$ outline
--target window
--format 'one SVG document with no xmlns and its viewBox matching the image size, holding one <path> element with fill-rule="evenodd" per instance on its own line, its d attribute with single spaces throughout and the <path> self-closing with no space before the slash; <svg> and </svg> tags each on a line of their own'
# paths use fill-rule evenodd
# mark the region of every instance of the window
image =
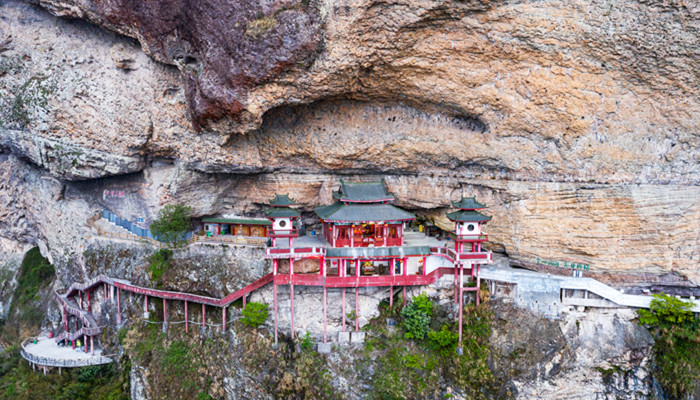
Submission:
<svg viewBox="0 0 700 400">
<path fill-rule="evenodd" d="M 468 224 L 467 226 L 467 230 L 471 232 L 472 230 L 473 232 L 475 228 L 474 224 Z"/>
<path fill-rule="evenodd" d="M 279 223 L 279 227 L 280 227 L 284 228 L 287 224 L 287 221 L 285 220 L 280 220 Z"/>
</svg>

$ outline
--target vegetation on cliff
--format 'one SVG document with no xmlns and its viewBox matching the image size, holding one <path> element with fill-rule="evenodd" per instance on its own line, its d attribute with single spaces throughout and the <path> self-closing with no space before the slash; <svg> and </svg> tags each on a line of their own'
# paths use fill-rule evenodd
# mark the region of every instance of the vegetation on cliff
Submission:
<svg viewBox="0 0 700 400">
<path fill-rule="evenodd" d="M 366 384 L 371 387 L 371 397 L 375 399 L 395 399 L 451 397 L 457 390 L 470 399 L 486 399 L 498 390 L 497 379 L 487 364 L 487 358 L 490 353 L 489 342 L 493 317 L 488 305 L 469 305 L 464 308 L 462 356 L 456 352 L 458 344 L 457 325 L 446 307 L 433 304 L 425 295 L 419 295 L 408 306 L 389 309 L 387 304 L 383 304 L 380 315 L 371 322 L 366 329 L 368 336 L 364 351 L 365 359 L 357 366 L 374 373 L 365 375 Z M 395 319 L 401 330 L 386 324 L 387 319 Z M 427 319 L 428 325 L 423 324 Z"/>
<path fill-rule="evenodd" d="M 171 243 L 176 245 L 181 243 L 186 233 L 190 228 L 190 217 L 192 210 L 190 207 L 182 204 L 169 204 L 160 209 L 157 217 L 150 226 L 151 232 L 162 241 Z"/>
<path fill-rule="evenodd" d="M 639 317 L 639 323 L 647 326 L 655 339 L 655 375 L 671 400 L 677 400 L 686 399 L 697 387 L 700 375 L 700 321 L 691 311 L 693 303 L 684 301 L 665 294 L 656 294 L 651 302 L 650 310 L 641 309 L 638 311 Z"/>
</svg>

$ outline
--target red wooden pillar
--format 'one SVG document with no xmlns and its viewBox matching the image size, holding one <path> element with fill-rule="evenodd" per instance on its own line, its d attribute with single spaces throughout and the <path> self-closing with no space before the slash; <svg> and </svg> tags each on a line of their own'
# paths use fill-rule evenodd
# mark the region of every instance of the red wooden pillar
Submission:
<svg viewBox="0 0 700 400">
<path fill-rule="evenodd" d="M 403 258 L 403 276 L 407 276 L 407 258 Z M 406 287 L 404 284 L 403 289 L 403 297 L 402 304 L 405 305 L 406 303 Z"/>
<path fill-rule="evenodd" d="M 144 317 L 147 317 L 148 311 L 148 295 L 144 295 L 144 307 L 143 311 L 144 313 Z"/>
<path fill-rule="evenodd" d="M 275 341 L 276 345 L 278 341 L 278 308 L 277 293 L 277 289 L 276 276 L 278 272 L 278 259 L 272 259 L 273 277 L 273 305 L 274 319 Z"/>
<path fill-rule="evenodd" d="M 189 321 L 188 316 L 188 301 L 186 301 L 184 302 L 185 320 L 185 328 L 187 334 L 188 332 Z"/>
<path fill-rule="evenodd" d="M 342 320 L 342 331 L 345 332 L 346 330 L 346 289 L 344 286 L 342 289 L 342 300 L 341 304 Z M 338 259 L 339 267 L 339 276 L 344 277 L 346 276 L 346 264 L 347 260 L 343 259 Z"/>
<path fill-rule="evenodd" d="M 223 306 L 222 309 L 222 331 L 225 332 L 226 330 L 226 306 Z"/>
<path fill-rule="evenodd" d="M 204 304 L 202 304 L 202 327 L 203 329 L 206 328 L 206 305 Z"/>
<path fill-rule="evenodd" d="M 423 263 L 423 274 L 424 276 L 427 275 L 427 257 L 425 256 L 424 255 L 422 259 Z"/>
<path fill-rule="evenodd" d="M 293 264 L 293 260 L 291 257 L 289 260 L 289 267 L 290 289 L 290 295 L 291 317 L 290 321 L 291 323 L 291 337 L 293 340 L 295 336 L 294 319 L 294 285 L 292 280 L 294 271 Z"/>
<path fill-rule="evenodd" d="M 355 330 L 358 331 L 359 329 L 359 288 L 360 266 L 360 260 L 358 259 L 355 263 L 355 275 L 356 279 L 355 294 Z"/>
<path fill-rule="evenodd" d="M 480 302 L 479 294 L 480 286 L 480 265 L 482 264 L 477 264 L 477 271 L 476 276 L 477 274 L 476 293 L 476 305 L 479 306 Z M 472 265 L 472 270 L 474 267 L 472 263 Z"/>
<path fill-rule="evenodd" d="M 119 288 L 117 288 L 117 324 L 121 324 L 121 289 Z"/>
<path fill-rule="evenodd" d="M 460 274 L 459 280 L 460 278 L 459 301 L 459 308 L 458 323 L 459 341 L 460 347 L 462 342 L 463 326 L 462 328 L 463 320 L 463 289 L 464 285 L 463 272 L 463 266 L 459 268 Z"/>
<path fill-rule="evenodd" d="M 323 308 L 324 328 L 324 343 L 328 342 L 327 341 L 327 288 L 324 280 L 323 295 Z"/>
<path fill-rule="evenodd" d="M 167 327 L 167 303 L 165 298 L 163 298 L 163 314 L 164 318 L 163 327 L 163 331 L 165 331 Z"/>
<path fill-rule="evenodd" d="M 86 292 L 87 310 L 88 312 L 92 312 L 91 307 L 91 296 L 90 291 L 88 291 Z"/>
</svg>

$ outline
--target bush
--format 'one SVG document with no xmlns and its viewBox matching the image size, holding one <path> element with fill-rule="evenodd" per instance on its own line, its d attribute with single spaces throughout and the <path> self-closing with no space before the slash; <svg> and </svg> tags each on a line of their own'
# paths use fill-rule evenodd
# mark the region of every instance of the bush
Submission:
<svg viewBox="0 0 700 400">
<path fill-rule="evenodd" d="M 419 340 L 423 340 L 429 332 L 430 320 L 433 304 L 424 293 L 414 298 L 410 304 L 401 311 L 401 315 L 403 319 L 403 326 L 406 332 L 404 336 L 408 339 L 414 338 Z"/>
<path fill-rule="evenodd" d="M 447 357 L 454 353 L 458 342 L 458 334 L 451 331 L 447 325 L 443 325 L 441 330 L 437 332 L 433 331 L 428 332 L 429 346 L 430 348 L 438 352 L 442 357 Z"/>
<path fill-rule="evenodd" d="M 268 311 L 268 305 L 266 304 L 255 302 L 249 302 L 243 310 L 242 313 L 243 316 L 242 321 L 245 325 L 256 328 L 262 325 L 267 319 L 269 314 Z"/>
<path fill-rule="evenodd" d="M 152 280 L 157 281 L 161 278 L 162 274 L 170 268 L 170 262 L 174 253 L 168 249 L 160 249 L 149 257 L 149 262 L 148 271 L 150 275 Z"/>
<path fill-rule="evenodd" d="M 650 310 L 639 309 L 638 313 L 640 317 L 639 323 L 647 326 L 656 340 L 654 345 L 656 377 L 665 390 L 670 399 L 684 399 L 696 389 L 700 372 L 700 324 L 691 311 L 692 303 L 683 301 L 664 294 L 655 295 L 650 305 Z"/>
<path fill-rule="evenodd" d="M 158 216 L 153 222 L 150 227 L 151 232 L 162 241 L 176 244 L 184 241 L 185 234 L 190 228 L 190 217 L 192 210 L 191 208 L 182 204 L 175 205 L 167 205 L 160 209 Z"/>
<path fill-rule="evenodd" d="M 310 332 L 307 331 L 303 337 L 301 339 L 301 349 L 305 351 L 308 351 L 313 349 L 313 339 L 311 336 Z"/>
</svg>

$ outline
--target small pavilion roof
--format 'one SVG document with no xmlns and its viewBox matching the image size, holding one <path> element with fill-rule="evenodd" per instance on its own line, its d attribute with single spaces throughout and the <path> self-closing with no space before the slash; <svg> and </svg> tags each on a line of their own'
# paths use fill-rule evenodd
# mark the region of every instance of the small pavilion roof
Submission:
<svg viewBox="0 0 700 400">
<path fill-rule="evenodd" d="M 492 217 L 484 215 L 477 211 L 469 210 L 461 210 L 445 214 L 451 221 L 458 222 L 486 222 L 490 221 Z"/>
<path fill-rule="evenodd" d="M 269 204 L 274 207 L 288 207 L 296 204 L 295 200 L 290 198 L 288 194 L 282 194 L 284 195 L 276 194 L 275 193 L 275 197 L 269 201 Z"/>
<path fill-rule="evenodd" d="M 333 197 L 344 202 L 350 202 L 367 203 L 389 201 L 394 200 L 394 196 L 386 191 L 384 180 L 369 182 L 346 182 L 341 179 L 340 181 L 341 185 L 340 190 L 333 193 Z"/>
<path fill-rule="evenodd" d="M 265 213 L 268 218 L 297 218 L 301 215 L 297 210 L 287 207 L 275 207 L 265 210 Z"/>
<path fill-rule="evenodd" d="M 475 197 L 463 197 L 460 201 L 456 202 L 452 202 L 452 205 L 457 208 L 464 210 L 471 210 L 482 209 L 486 207 L 485 205 L 480 203 L 475 200 Z"/>
<path fill-rule="evenodd" d="M 334 222 L 353 222 L 357 223 L 368 222 L 393 221 L 404 221 L 416 219 L 414 215 L 392 205 L 380 203 L 366 204 L 347 204 L 339 201 L 333 204 L 316 208 L 315 212 L 322 220 Z"/>
</svg>

